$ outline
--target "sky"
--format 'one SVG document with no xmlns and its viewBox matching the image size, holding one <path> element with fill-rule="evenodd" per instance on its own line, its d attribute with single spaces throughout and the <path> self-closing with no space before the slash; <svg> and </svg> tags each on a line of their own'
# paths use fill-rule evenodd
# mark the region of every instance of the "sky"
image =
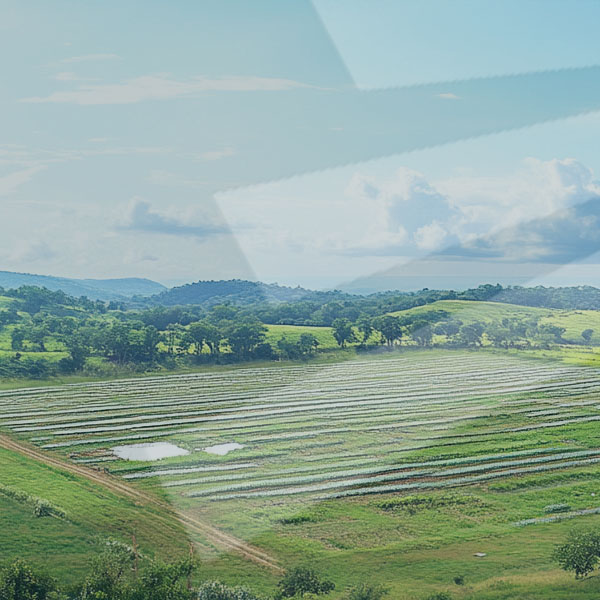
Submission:
<svg viewBox="0 0 600 600">
<path fill-rule="evenodd" d="M 158 2 L 0 0 L 0 239 L 0 270 L 85 278 L 146 277 L 170 285 L 203 279 L 245 278 L 317 288 L 345 287 L 354 290 L 462 287 L 488 282 L 599 285 L 600 209 L 600 46 L 595 30 L 600 8 L 596 0 L 444 1 L 338 0 Z"/>
</svg>

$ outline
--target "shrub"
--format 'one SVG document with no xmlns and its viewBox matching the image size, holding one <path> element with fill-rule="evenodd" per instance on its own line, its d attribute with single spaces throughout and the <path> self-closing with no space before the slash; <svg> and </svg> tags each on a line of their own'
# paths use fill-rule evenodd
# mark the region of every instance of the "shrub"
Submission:
<svg viewBox="0 0 600 600">
<path fill-rule="evenodd" d="M 380 600 L 389 593 L 385 587 L 363 583 L 351 589 L 347 597 L 348 600 Z"/>
<path fill-rule="evenodd" d="M 197 600 L 259 600 L 259 597 L 244 588 L 239 587 L 231 588 L 219 582 L 205 582 L 198 588 Z"/>
<path fill-rule="evenodd" d="M 571 510 L 571 506 L 567 504 L 563 503 L 548 505 L 543 508 L 544 513 L 550 514 L 555 513 L 567 512 Z"/>
<path fill-rule="evenodd" d="M 302 567 L 298 567 L 290 571 L 287 571 L 283 579 L 279 582 L 278 586 L 280 590 L 278 596 L 280 598 L 290 598 L 296 596 L 302 597 L 308 593 L 319 595 L 327 594 L 335 589 L 335 584 L 330 581 L 320 579 L 312 569 Z"/>
</svg>

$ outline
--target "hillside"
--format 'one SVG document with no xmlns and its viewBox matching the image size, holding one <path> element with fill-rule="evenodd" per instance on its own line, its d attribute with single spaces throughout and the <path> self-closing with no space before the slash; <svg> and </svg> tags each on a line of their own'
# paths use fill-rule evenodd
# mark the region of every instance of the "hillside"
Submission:
<svg viewBox="0 0 600 600">
<path fill-rule="evenodd" d="M 67 294 L 74 297 L 86 296 L 91 299 L 107 301 L 114 300 L 123 300 L 135 296 L 150 296 L 166 290 L 165 286 L 152 280 L 141 278 L 103 279 L 76 279 L 34 274 L 0 271 L 0 287 L 6 289 L 16 289 L 22 286 L 29 286 L 44 287 L 52 291 L 62 291 Z"/>
<path fill-rule="evenodd" d="M 557 310 L 494 302 L 457 300 L 442 300 L 437 302 L 403 311 L 398 311 L 390 314 L 399 315 L 411 315 L 443 310 L 448 312 L 455 318 L 466 324 L 474 321 L 493 322 L 498 322 L 505 318 L 512 319 L 517 318 L 540 317 L 542 323 L 549 323 L 566 328 L 564 339 L 569 342 L 582 343 L 581 332 L 591 327 L 594 331 L 591 342 L 595 344 L 600 343 L 600 311 L 588 310 Z"/>
<path fill-rule="evenodd" d="M 197 305 L 230 302 L 241 304 L 251 304 L 257 302 L 292 302 L 309 298 L 323 298 L 337 294 L 333 292 L 317 292 L 298 287 L 294 288 L 272 284 L 235 279 L 237 280 L 209 281 L 201 281 L 173 288 L 163 292 L 151 298 L 153 304 L 168 306 L 185 305 Z"/>
</svg>

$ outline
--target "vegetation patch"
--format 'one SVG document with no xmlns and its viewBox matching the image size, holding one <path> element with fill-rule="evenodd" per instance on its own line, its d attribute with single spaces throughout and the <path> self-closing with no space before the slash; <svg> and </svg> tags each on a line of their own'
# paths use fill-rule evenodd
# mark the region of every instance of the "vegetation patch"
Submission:
<svg viewBox="0 0 600 600">
<path fill-rule="evenodd" d="M 36 517 L 55 517 L 63 519 L 67 519 L 67 513 L 61 508 L 42 498 L 28 494 L 27 493 L 5 485 L 0 484 L 0 494 L 17 502 L 31 507 Z"/>
</svg>

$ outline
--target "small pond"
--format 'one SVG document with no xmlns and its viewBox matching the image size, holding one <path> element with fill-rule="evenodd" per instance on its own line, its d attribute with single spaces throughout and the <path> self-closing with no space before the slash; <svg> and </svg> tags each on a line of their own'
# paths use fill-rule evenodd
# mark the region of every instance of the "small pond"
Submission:
<svg viewBox="0 0 600 600">
<path fill-rule="evenodd" d="M 189 451 L 167 442 L 157 442 L 155 443 L 144 443 L 113 447 L 112 450 L 115 455 L 122 459 L 140 461 L 154 461 L 177 456 L 189 455 Z"/>
<path fill-rule="evenodd" d="M 241 449 L 245 447 L 238 443 L 232 442 L 234 443 L 226 443 L 212 446 L 204 448 L 203 450 L 208 453 L 223 456 L 234 450 Z"/>
</svg>

